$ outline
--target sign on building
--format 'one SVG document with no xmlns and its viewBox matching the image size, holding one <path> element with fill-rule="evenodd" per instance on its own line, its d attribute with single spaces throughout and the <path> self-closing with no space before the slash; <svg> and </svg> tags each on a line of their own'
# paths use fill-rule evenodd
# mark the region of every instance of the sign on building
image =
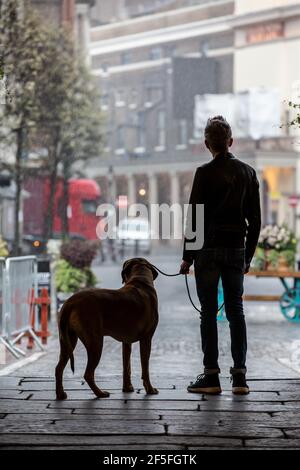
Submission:
<svg viewBox="0 0 300 470">
<path fill-rule="evenodd" d="M 194 127 L 194 134 L 196 139 L 201 139 L 208 118 L 217 115 L 223 115 L 231 125 L 233 130 L 234 136 L 240 138 L 251 138 L 257 140 L 262 138 L 275 137 L 280 136 L 281 116 L 281 105 L 279 92 L 275 89 L 255 88 L 247 91 L 234 94 L 230 94 L 218 95 L 208 94 L 196 97 L 195 102 Z"/>
<path fill-rule="evenodd" d="M 284 22 L 276 22 L 272 23 L 265 24 L 252 26 L 246 30 L 246 40 L 248 44 L 252 44 L 269 41 L 284 37 Z"/>
</svg>

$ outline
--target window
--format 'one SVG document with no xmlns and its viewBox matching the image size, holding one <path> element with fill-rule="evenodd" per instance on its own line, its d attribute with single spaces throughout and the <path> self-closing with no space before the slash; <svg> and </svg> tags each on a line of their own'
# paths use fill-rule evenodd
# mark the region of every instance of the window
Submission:
<svg viewBox="0 0 300 470">
<path fill-rule="evenodd" d="M 124 91 L 122 90 L 117 90 L 115 96 L 115 105 L 118 107 L 124 106 L 125 104 L 125 98 Z"/>
<path fill-rule="evenodd" d="M 103 110 L 107 110 L 109 106 L 109 94 L 107 93 L 103 93 L 101 96 L 100 101 L 102 111 Z"/>
<path fill-rule="evenodd" d="M 104 62 L 101 67 L 103 72 L 106 73 L 108 72 L 109 64 L 108 62 Z"/>
<path fill-rule="evenodd" d="M 129 114 L 128 119 L 128 124 L 133 127 L 138 127 L 139 123 L 138 113 L 137 112 L 133 112 Z"/>
<path fill-rule="evenodd" d="M 153 88 L 149 86 L 145 89 L 144 94 L 145 92 L 145 101 L 144 106 L 147 107 L 151 107 L 153 102 Z"/>
<path fill-rule="evenodd" d="M 128 64 L 132 62 L 132 59 L 131 52 L 127 51 L 121 53 L 121 64 L 124 65 Z"/>
<path fill-rule="evenodd" d="M 175 58 L 177 54 L 177 50 L 176 45 L 172 44 L 167 47 L 167 53 L 168 57 L 173 58 L 174 56 Z"/>
<path fill-rule="evenodd" d="M 117 128 L 116 137 L 116 143 L 117 149 L 124 149 L 125 141 L 124 131 L 124 127 L 122 126 L 121 126 Z"/>
<path fill-rule="evenodd" d="M 82 209 L 85 214 L 96 214 L 97 206 L 97 201 L 93 200 L 82 200 Z"/>
<path fill-rule="evenodd" d="M 133 88 L 130 92 L 130 98 L 129 107 L 131 108 L 135 108 L 137 106 L 138 98 L 137 90 Z"/>
<path fill-rule="evenodd" d="M 186 147 L 188 140 L 188 134 L 187 121 L 183 119 L 178 121 L 178 146 Z"/>
<path fill-rule="evenodd" d="M 162 58 L 163 58 L 163 51 L 161 47 L 153 47 L 150 51 L 150 60 L 158 60 Z"/>
<path fill-rule="evenodd" d="M 160 148 L 164 148 L 166 144 L 166 115 L 164 110 L 160 110 L 158 111 L 157 122 L 157 146 Z"/>
<path fill-rule="evenodd" d="M 140 148 L 144 148 L 145 146 L 145 125 L 144 120 L 145 122 L 145 117 L 143 113 L 139 113 L 138 116 L 137 136 L 137 147 Z"/>
</svg>

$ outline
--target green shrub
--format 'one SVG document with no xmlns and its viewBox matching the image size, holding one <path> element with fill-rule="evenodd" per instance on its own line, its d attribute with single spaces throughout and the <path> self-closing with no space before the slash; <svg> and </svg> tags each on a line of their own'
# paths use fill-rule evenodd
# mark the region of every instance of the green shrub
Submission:
<svg viewBox="0 0 300 470">
<path fill-rule="evenodd" d="M 289 268 L 293 269 L 295 265 L 296 258 L 296 254 L 294 250 L 285 250 L 281 252 L 281 254 L 285 259 Z"/>
<path fill-rule="evenodd" d="M 253 266 L 255 270 L 263 270 L 265 265 L 265 250 L 262 248 L 258 247 L 256 250 L 254 259 L 253 260 Z"/>
<path fill-rule="evenodd" d="M 267 260 L 271 266 L 272 268 L 276 269 L 278 266 L 278 262 L 280 254 L 280 252 L 274 249 L 267 251 Z"/>
<path fill-rule="evenodd" d="M 0 257 L 7 257 L 9 254 L 8 247 L 7 249 L 7 244 L 3 239 L 1 235 L 0 236 Z"/>
<path fill-rule="evenodd" d="M 87 268 L 81 269 L 74 267 L 64 259 L 60 259 L 56 264 L 55 273 L 55 282 L 57 291 L 67 293 L 72 293 L 77 291 L 83 288 L 89 287 L 93 287 L 97 284 L 97 280 L 91 269 Z"/>
</svg>

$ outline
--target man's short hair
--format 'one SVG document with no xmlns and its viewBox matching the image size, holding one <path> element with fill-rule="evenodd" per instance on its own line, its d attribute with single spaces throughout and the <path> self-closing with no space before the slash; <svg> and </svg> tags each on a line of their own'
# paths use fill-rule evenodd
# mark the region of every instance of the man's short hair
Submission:
<svg viewBox="0 0 300 470">
<path fill-rule="evenodd" d="M 208 143 L 211 148 L 216 151 L 222 151 L 227 149 L 229 141 L 232 137 L 232 131 L 231 127 L 227 121 L 223 116 L 217 116 L 208 119 L 205 130 L 205 139 Z"/>
</svg>

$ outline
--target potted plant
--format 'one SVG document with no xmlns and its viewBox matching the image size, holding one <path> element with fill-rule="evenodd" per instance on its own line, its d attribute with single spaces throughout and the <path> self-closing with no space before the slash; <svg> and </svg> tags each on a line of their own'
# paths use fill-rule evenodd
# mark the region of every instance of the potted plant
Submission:
<svg viewBox="0 0 300 470">
<path fill-rule="evenodd" d="M 296 251 L 297 241 L 293 232 L 285 225 L 280 226 L 278 225 L 267 225 L 262 228 L 259 239 L 254 261 L 254 268 L 260 270 L 294 270 Z"/>
<path fill-rule="evenodd" d="M 62 301 L 66 300 L 71 295 L 81 289 L 89 287 L 95 287 L 98 281 L 91 269 L 91 265 L 97 253 L 98 247 L 98 242 L 76 240 L 73 240 L 62 243 L 60 250 L 60 259 L 56 262 L 55 269 L 55 282 L 58 299 Z"/>
</svg>

